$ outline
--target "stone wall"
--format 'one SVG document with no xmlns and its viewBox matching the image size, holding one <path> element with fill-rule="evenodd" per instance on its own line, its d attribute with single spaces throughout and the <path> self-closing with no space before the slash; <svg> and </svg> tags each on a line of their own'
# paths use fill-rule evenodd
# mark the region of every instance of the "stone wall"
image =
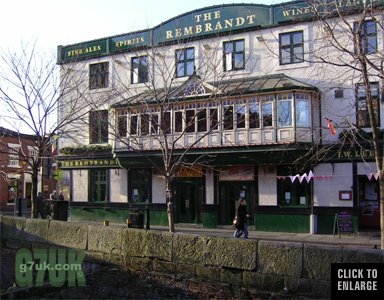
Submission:
<svg viewBox="0 0 384 300">
<path fill-rule="evenodd" d="M 229 237 L 213 237 L 128 228 L 124 227 L 95 225 L 38 219 L 28 219 L 20 217 L 0 216 L 1 243 L 8 247 L 29 247 L 39 245 L 53 245 L 86 250 L 86 260 L 113 264 L 124 270 L 144 271 L 168 274 L 173 273 L 181 274 L 204 281 L 227 283 L 237 286 L 262 291 L 281 293 L 285 288 L 296 295 L 300 295 L 319 298 L 330 298 L 331 284 L 331 264 L 340 262 L 349 263 L 384 263 L 384 251 L 369 249 L 356 249 L 339 246 L 332 246 L 275 241 L 234 239 Z"/>
</svg>

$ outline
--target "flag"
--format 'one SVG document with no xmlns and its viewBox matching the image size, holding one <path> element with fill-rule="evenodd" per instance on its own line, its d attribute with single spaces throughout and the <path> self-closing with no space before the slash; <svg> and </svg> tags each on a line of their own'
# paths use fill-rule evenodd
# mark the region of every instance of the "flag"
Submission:
<svg viewBox="0 0 384 300">
<path fill-rule="evenodd" d="M 336 131 L 334 127 L 333 122 L 329 119 L 325 117 L 324 119 L 326 120 L 328 128 L 329 128 L 330 132 L 332 135 L 336 135 Z"/>
</svg>

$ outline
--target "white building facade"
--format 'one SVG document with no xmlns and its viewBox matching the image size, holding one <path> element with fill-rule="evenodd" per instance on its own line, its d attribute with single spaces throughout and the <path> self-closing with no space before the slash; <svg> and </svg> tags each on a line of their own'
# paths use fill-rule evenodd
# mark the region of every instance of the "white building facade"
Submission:
<svg viewBox="0 0 384 300">
<path fill-rule="evenodd" d="M 279 5 L 239 4 L 214 6 L 185 13 L 150 29 L 67 46 L 59 46 L 58 53 L 62 79 L 71 78 L 63 89 L 71 90 L 63 97 L 60 118 L 73 117 L 73 125 L 63 131 L 60 141 L 60 168 L 71 195 L 71 217 L 76 219 L 125 221 L 133 210 L 149 210 L 150 224 L 167 225 L 166 201 L 173 200 L 176 223 L 190 223 L 210 227 L 231 225 L 238 199 L 245 198 L 252 217 L 250 224 L 255 230 L 296 232 L 329 233 L 334 229 L 335 214 L 343 212 L 352 215 L 355 229 L 379 228 L 379 209 L 377 175 L 372 147 L 369 143 L 347 143 L 346 136 L 356 128 L 369 132 L 364 88 L 358 72 L 347 63 L 350 59 L 330 45 L 328 23 L 339 40 L 348 45 L 348 38 L 343 31 L 356 25 L 362 3 L 356 0 L 335 2 L 295 1 Z M 382 2 L 377 2 L 374 15 L 364 19 L 362 35 L 368 55 L 383 54 Z M 372 71 L 371 90 L 379 127 L 384 128 L 381 78 Z M 318 12 L 329 13 L 333 11 L 345 12 L 345 17 L 328 18 L 326 23 L 316 17 Z"/>
</svg>

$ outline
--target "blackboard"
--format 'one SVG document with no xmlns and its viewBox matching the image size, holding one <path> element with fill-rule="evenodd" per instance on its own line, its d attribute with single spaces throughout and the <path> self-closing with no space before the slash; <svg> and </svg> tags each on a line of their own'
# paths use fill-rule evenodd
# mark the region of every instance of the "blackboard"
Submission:
<svg viewBox="0 0 384 300">
<path fill-rule="evenodd" d="M 336 230 L 339 238 L 341 234 L 353 234 L 354 236 L 354 232 L 353 219 L 351 214 L 347 212 L 341 212 L 335 214 L 333 235 L 335 236 Z"/>
</svg>

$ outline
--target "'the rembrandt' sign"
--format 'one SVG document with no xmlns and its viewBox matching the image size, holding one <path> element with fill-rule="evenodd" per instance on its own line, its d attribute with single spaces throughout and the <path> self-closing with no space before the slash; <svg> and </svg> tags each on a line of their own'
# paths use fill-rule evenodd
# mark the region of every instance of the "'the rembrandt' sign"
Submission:
<svg viewBox="0 0 384 300">
<path fill-rule="evenodd" d="M 222 34 L 230 34 L 234 32 L 264 28 L 277 25 L 284 22 L 295 22 L 299 20 L 305 20 L 321 16 L 331 15 L 337 12 L 347 14 L 360 8 L 364 5 L 383 6 L 383 0 L 304 0 L 272 5 L 252 4 L 237 4 L 219 5 L 194 11 L 178 16 L 150 29 L 72 45 L 58 47 L 59 59 L 58 63 L 63 63 L 123 52 L 133 51 L 147 47 L 155 47 L 162 44 L 193 38 L 199 38 Z"/>
<path fill-rule="evenodd" d="M 111 159 L 87 159 L 71 160 L 61 161 L 60 164 L 60 169 L 66 169 L 85 168 L 97 168 L 104 167 L 115 168 L 119 168 L 120 166 L 118 159 L 117 158 Z"/>
</svg>

